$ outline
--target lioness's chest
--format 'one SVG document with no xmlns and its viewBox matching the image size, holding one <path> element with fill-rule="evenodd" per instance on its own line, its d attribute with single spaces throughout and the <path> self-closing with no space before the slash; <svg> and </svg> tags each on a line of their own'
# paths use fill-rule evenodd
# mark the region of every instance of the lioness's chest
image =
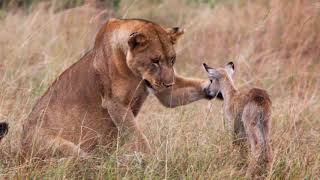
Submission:
<svg viewBox="0 0 320 180">
<path fill-rule="evenodd" d="M 132 111 L 135 117 L 136 116 L 137 116 L 140 110 L 148 95 L 148 92 L 144 93 L 141 93 L 140 95 L 133 97 L 132 101 L 130 106 Z"/>
<path fill-rule="evenodd" d="M 130 107 L 135 117 L 137 115 L 147 97 L 149 93 L 144 85 L 139 83 L 131 83 L 133 84 L 128 83 L 125 81 L 117 81 L 114 85 L 112 89 L 113 93 L 113 95 L 117 97 L 117 99 L 119 99 L 124 106 L 129 107 Z"/>
</svg>

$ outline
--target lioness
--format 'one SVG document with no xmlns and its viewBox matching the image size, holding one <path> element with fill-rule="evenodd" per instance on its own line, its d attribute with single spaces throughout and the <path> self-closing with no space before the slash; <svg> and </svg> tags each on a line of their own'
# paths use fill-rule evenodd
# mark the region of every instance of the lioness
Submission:
<svg viewBox="0 0 320 180">
<path fill-rule="evenodd" d="M 271 153 L 269 145 L 269 131 L 271 111 L 271 105 L 272 103 L 268 94 L 265 90 L 257 88 L 251 88 L 248 92 L 240 91 L 234 86 L 232 78 L 234 71 L 234 64 L 230 62 L 223 68 L 212 68 L 205 64 L 203 65 L 208 73 L 212 83 L 209 89 L 215 92 L 218 90 L 221 91 L 224 101 L 224 111 L 227 118 L 229 126 L 232 127 L 234 134 L 234 144 L 239 145 L 243 150 L 246 140 L 250 145 L 251 153 L 249 165 L 246 176 L 250 178 L 257 178 L 266 172 L 268 164 L 271 159 Z"/>
<path fill-rule="evenodd" d="M 210 99 L 215 96 L 215 92 L 208 94 L 207 88 L 210 84 L 210 80 L 189 79 L 178 76 L 173 69 L 176 59 L 174 45 L 183 32 L 179 27 L 166 29 L 152 22 L 136 19 L 110 19 L 103 26 L 97 34 L 93 48 L 78 61 L 61 74 L 38 101 L 29 116 L 25 121 L 23 126 L 22 145 L 23 152 L 34 155 L 38 152 L 46 152 L 49 147 L 59 151 L 66 155 L 76 155 L 85 156 L 97 145 L 108 146 L 118 138 L 121 143 L 126 142 L 132 150 L 149 153 L 151 149 L 147 139 L 141 130 L 135 118 L 150 92 L 154 94 L 163 105 L 170 108 L 190 103 L 205 98 Z M 32 149 L 38 147 L 37 151 Z"/>
</svg>

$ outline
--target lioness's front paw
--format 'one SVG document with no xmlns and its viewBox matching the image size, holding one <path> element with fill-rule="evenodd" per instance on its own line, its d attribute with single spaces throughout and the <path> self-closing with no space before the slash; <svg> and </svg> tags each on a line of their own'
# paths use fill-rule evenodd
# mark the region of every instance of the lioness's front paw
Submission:
<svg viewBox="0 0 320 180">
<path fill-rule="evenodd" d="M 204 84 L 203 89 L 204 95 L 205 93 L 205 98 L 209 100 L 213 99 L 214 98 L 219 98 L 217 99 L 223 100 L 223 97 L 221 93 L 217 87 L 217 85 L 214 85 L 210 80 L 208 84 L 208 82 Z"/>
<path fill-rule="evenodd" d="M 213 99 L 214 97 L 215 99 L 216 93 L 210 90 L 211 81 L 208 81 L 204 83 L 203 84 L 202 88 L 205 95 L 205 98 L 209 100 Z"/>
<path fill-rule="evenodd" d="M 152 152 L 151 146 L 150 145 L 147 139 L 143 139 L 141 143 L 141 141 L 135 142 L 134 149 L 134 151 L 146 154 L 151 154 Z"/>
<path fill-rule="evenodd" d="M 127 167 L 131 164 L 132 165 L 133 163 L 137 165 L 141 165 L 139 166 L 144 167 L 146 166 L 146 160 L 144 158 L 144 154 L 143 154 L 139 152 L 133 152 L 133 154 L 125 154 L 117 157 L 117 161 L 118 165 L 123 167 Z"/>
<path fill-rule="evenodd" d="M 86 160 L 90 158 L 91 157 L 89 153 L 85 152 L 82 150 L 80 152 L 79 150 L 78 157 L 81 159 Z"/>
</svg>

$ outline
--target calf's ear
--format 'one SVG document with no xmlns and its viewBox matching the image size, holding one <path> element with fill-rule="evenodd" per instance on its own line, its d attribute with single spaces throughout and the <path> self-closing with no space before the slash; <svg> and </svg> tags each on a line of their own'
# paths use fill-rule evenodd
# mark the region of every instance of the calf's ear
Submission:
<svg viewBox="0 0 320 180">
<path fill-rule="evenodd" d="M 225 65 L 225 69 L 228 74 L 230 77 L 234 74 L 235 70 L 235 67 L 233 62 L 232 61 L 230 62 Z"/>
<path fill-rule="evenodd" d="M 215 69 L 210 67 L 205 63 L 203 63 L 203 65 L 205 69 L 208 73 L 210 77 L 218 79 L 220 78 L 220 73 Z"/>
</svg>

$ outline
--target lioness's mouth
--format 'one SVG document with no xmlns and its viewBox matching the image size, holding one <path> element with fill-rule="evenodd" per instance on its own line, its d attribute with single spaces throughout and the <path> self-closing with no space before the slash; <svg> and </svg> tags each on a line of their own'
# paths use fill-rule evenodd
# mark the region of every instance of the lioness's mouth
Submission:
<svg viewBox="0 0 320 180">
<path fill-rule="evenodd" d="M 152 89 L 155 90 L 153 86 L 152 85 L 148 80 L 144 79 L 144 81 L 143 79 L 144 83 L 147 87 Z"/>
</svg>

